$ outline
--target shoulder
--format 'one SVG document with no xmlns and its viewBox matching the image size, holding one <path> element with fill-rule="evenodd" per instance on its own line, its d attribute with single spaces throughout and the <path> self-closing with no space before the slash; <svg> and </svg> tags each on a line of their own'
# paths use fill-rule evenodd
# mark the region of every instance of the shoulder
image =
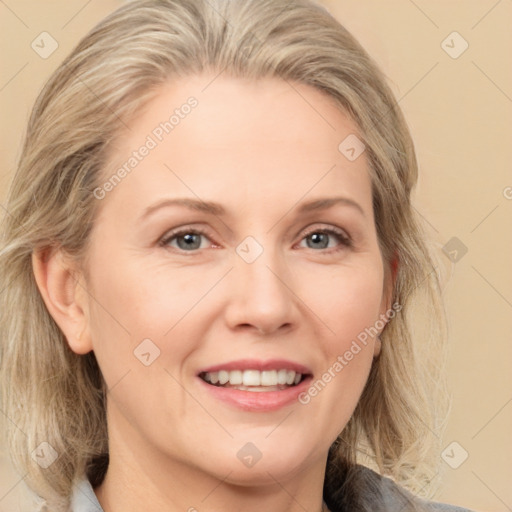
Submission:
<svg viewBox="0 0 512 512">
<path fill-rule="evenodd" d="M 357 465 L 344 475 L 343 484 L 335 489 L 326 487 L 324 499 L 330 506 L 331 512 L 343 512 L 347 511 L 356 512 L 395 512 L 399 510 L 403 512 L 474 512 L 468 509 L 433 501 L 427 501 L 415 496 L 411 493 L 397 484 L 392 480 L 379 474 L 371 469 L 361 465 Z"/>
<path fill-rule="evenodd" d="M 383 490 L 383 496 L 386 503 L 388 502 L 394 506 L 400 504 L 405 507 L 403 510 L 410 510 L 404 506 L 409 503 L 411 510 L 415 510 L 415 507 L 422 511 L 429 512 L 473 512 L 471 510 L 453 505 L 432 501 L 425 500 L 413 495 L 413 494 L 401 487 L 389 478 L 382 476 L 367 468 L 364 468 L 375 474 Z"/>
</svg>

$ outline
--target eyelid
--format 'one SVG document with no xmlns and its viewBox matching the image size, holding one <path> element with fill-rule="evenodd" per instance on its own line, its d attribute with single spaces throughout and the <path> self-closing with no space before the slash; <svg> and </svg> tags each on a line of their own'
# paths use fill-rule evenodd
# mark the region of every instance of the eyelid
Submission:
<svg viewBox="0 0 512 512">
<path fill-rule="evenodd" d="M 322 227 L 318 227 L 317 225 L 313 225 L 313 227 L 309 227 L 302 230 L 300 234 L 300 238 L 299 242 L 303 240 L 306 237 L 313 233 L 320 232 L 332 233 L 338 236 L 341 240 L 344 245 L 351 247 L 353 246 L 353 242 L 352 238 L 349 233 L 345 230 L 329 224 Z"/>
</svg>

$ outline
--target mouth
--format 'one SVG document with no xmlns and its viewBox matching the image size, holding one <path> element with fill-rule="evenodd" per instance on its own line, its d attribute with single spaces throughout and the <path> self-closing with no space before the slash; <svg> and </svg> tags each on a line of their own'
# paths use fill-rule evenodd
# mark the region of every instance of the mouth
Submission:
<svg viewBox="0 0 512 512">
<path fill-rule="evenodd" d="M 313 378 L 312 371 L 307 367 L 289 360 L 279 359 L 267 360 L 245 359 L 220 364 L 206 368 L 201 369 L 197 374 L 198 379 L 209 396 L 239 410 L 254 412 L 271 412 L 298 403 L 298 395 L 306 390 Z"/>
<path fill-rule="evenodd" d="M 216 371 L 202 372 L 198 375 L 205 383 L 218 387 L 235 389 L 240 391 L 261 392 L 281 391 L 299 385 L 308 375 L 284 368 L 283 368 L 276 370 L 264 370 L 262 371 L 254 369 L 236 370 L 222 370 Z"/>
</svg>

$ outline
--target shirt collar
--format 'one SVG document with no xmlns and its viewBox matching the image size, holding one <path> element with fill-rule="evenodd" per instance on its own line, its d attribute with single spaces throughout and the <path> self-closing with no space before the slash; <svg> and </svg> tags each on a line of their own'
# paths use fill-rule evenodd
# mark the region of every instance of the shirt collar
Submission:
<svg viewBox="0 0 512 512">
<path fill-rule="evenodd" d="M 73 486 L 73 491 L 71 501 L 71 512 L 104 512 L 94 492 L 93 488 L 88 479 L 85 476 Z"/>
</svg>

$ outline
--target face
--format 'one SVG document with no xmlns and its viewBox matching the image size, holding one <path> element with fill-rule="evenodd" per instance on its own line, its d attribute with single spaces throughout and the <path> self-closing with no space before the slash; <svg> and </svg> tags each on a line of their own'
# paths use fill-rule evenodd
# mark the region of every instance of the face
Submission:
<svg viewBox="0 0 512 512">
<path fill-rule="evenodd" d="M 269 478 L 269 473 L 282 481 L 313 466 L 324 466 L 328 448 L 352 416 L 380 343 L 361 334 L 376 323 L 389 306 L 385 293 L 383 264 L 374 224 L 370 178 L 364 151 L 355 161 L 337 148 L 347 136 L 359 133 L 356 125 L 324 94 L 310 87 L 269 78 L 256 82 L 220 77 L 195 76 L 164 86 L 114 146 L 104 184 L 117 172 L 117 177 L 97 191 L 99 212 L 92 232 L 87 264 L 89 274 L 84 295 L 86 334 L 109 388 L 108 413 L 111 442 L 129 447 L 138 459 L 147 461 L 147 471 L 177 463 L 220 478 L 249 485 Z"/>
</svg>

